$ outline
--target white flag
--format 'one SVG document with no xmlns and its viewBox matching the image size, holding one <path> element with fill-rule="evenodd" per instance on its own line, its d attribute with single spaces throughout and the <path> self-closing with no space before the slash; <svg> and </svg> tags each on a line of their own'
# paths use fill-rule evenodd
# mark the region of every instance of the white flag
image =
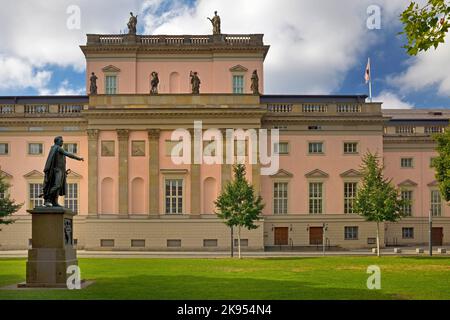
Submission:
<svg viewBox="0 0 450 320">
<path fill-rule="evenodd" d="M 365 72 L 365 78 L 366 84 L 370 81 L 371 77 L 370 64 L 370 59 L 369 57 L 367 64 Z"/>
</svg>

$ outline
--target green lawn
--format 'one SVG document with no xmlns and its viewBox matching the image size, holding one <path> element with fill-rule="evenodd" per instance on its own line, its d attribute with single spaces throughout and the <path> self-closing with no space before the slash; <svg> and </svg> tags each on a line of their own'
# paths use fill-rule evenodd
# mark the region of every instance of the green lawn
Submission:
<svg viewBox="0 0 450 320">
<path fill-rule="evenodd" d="M 428 257 L 319 257 L 306 258 L 224 259 L 79 259 L 82 278 L 95 280 L 94 284 L 84 290 L 49 290 L 15 291 L 0 290 L 0 300 L 7 299 L 450 299 L 450 257 Z M 25 281 L 25 259 L 0 259 L 0 287 Z M 381 269 L 381 290 L 367 290 L 366 285 L 367 275 L 366 270 L 368 265 L 378 265 Z"/>
</svg>

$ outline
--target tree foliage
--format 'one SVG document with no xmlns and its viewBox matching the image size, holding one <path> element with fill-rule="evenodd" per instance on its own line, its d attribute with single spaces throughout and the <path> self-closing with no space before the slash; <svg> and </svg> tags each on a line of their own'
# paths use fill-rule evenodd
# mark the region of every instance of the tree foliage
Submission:
<svg viewBox="0 0 450 320">
<path fill-rule="evenodd" d="M 12 214 L 18 211 L 23 204 L 17 204 L 8 196 L 7 192 L 10 187 L 10 185 L 5 181 L 5 177 L 0 173 L 0 193 L 3 197 L 0 197 L 0 225 L 4 224 L 5 225 L 10 224 L 15 221 L 9 218 Z"/>
<path fill-rule="evenodd" d="M 435 176 L 439 184 L 440 192 L 443 197 L 446 201 L 450 201 L 450 128 L 447 128 L 444 133 L 434 135 L 434 138 L 437 144 L 438 157 L 434 158 L 432 164 L 436 171 Z"/>
<path fill-rule="evenodd" d="M 215 205 L 217 209 L 216 215 L 223 220 L 226 225 L 231 228 L 238 227 L 238 237 L 239 257 L 240 255 L 240 232 L 241 228 L 245 228 L 249 230 L 255 229 L 259 226 L 254 223 L 260 219 L 260 215 L 264 207 L 261 196 L 256 196 L 255 194 L 254 187 L 247 181 L 245 167 L 243 164 L 238 164 L 233 167 L 234 175 L 234 179 L 228 183 L 222 193 L 215 202 Z"/>
<path fill-rule="evenodd" d="M 404 26 L 403 31 L 399 34 L 405 34 L 407 38 L 408 44 L 403 47 L 407 49 L 408 54 L 415 56 L 421 51 L 426 51 L 432 47 L 437 48 L 439 44 L 444 43 L 446 35 L 450 26 L 450 0 L 428 0 L 426 5 L 422 6 L 415 2 L 411 2 L 410 4 L 399 17 Z"/>
</svg>

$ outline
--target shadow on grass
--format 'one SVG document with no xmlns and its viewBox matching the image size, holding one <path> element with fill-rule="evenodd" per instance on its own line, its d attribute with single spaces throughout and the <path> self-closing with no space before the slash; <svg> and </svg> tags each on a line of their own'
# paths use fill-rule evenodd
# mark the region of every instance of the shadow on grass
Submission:
<svg viewBox="0 0 450 320">
<path fill-rule="evenodd" d="M 317 299 L 347 300 L 366 299 L 377 300 L 396 299 L 393 295 L 385 294 L 381 291 L 364 289 L 365 283 L 361 284 L 361 289 L 351 288 L 337 288 L 335 283 L 329 286 L 294 280 L 274 280 L 247 278 L 227 278 L 177 275 L 169 276 L 139 275 L 141 276 L 101 278 L 93 279 L 95 283 L 84 290 L 32 290 L 26 291 L 12 290 L 0 290 L 0 299 L 115 299 L 160 300 L 189 300 L 194 299 L 209 300 L 218 299 L 222 300 L 237 299 L 288 300 Z"/>
</svg>

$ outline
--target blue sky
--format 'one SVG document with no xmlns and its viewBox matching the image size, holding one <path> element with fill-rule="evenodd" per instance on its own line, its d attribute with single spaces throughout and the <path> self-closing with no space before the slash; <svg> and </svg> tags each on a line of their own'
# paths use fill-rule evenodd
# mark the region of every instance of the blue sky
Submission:
<svg viewBox="0 0 450 320">
<path fill-rule="evenodd" d="M 0 74 L 0 95 L 75 94 L 84 94 L 85 81 L 84 58 L 78 46 L 85 43 L 85 33 L 116 33 L 126 29 L 126 22 L 130 11 L 140 14 L 138 32 L 142 34 L 179 34 L 183 33 L 198 34 L 210 33 L 211 27 L 205 16 L 212 16 L 214 10 L 218 10 L 222 20 L 222 32 L 227 33 L 265 33 L 265 43 L 272 45 L 265 63 L 265 92 L 269 94 L 366 94 L 368 90 L 363 78 L 367 57 L 371 57 L 373 81 L 373 97 L 385 102 L 385 107 L 394 108 L 418 107 L 425 108 L 450 107 L 450 40 L 436 51 L 432 50 L 417 57 L 409 57 L 402 46 L 406 40 L 398 34 L 402 26 L 398 20 L 398 16 L 408 2 L 404 0 L 320 0 L 280 0 L 276 2 L 267 0 L 95 0 L 36 0 L 31 3 L 25 0 L 18 0 L 7 4 L 0 14 L 0 27 L 3 31 L 0 37 Z M 76 30 L 68 30 L 65 26 L 69 15 L 66 11 L 72 4 L 80 8 L 81 26 Z M 366 25 L 367 19 L 372 16 L 366 11 L 369 6 L 376 4 L 380 9 L 381 29 L 369 30 Z M 16 19 L 21 19 L 27 23 L 18 24 Z M 11 10 L 18 14 L 10 15 Z"/>
</svg>

